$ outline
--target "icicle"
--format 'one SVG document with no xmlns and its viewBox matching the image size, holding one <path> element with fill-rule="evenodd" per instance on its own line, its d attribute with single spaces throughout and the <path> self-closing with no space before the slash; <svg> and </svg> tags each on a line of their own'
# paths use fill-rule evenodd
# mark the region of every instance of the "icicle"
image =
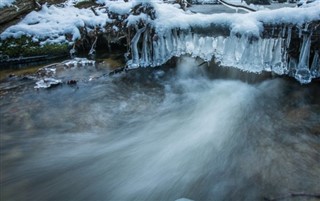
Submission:
<svg viewBox="0 0 320 201">
<path fill-rule="evenodd" d="M 177 56 L 180 56 L 183 52 L 184 50 L 185 52 L 185 44 L 186 46 L 185 41 L 184 37 L 185 38 L 183 31 L 180 30 L 179 33 L 177 43 L 178 44 L 177 47 Z"/>
<path fill-rule="evenodd" d="M 211 37 L 205 37 L 203 43 L 204 43 L 203 45 L 201 56 L 205 61 L 209 61 L 212 59 L 213 53 L 214 55 L 213 48 L 212 44 L 213 42 L 213 38 Z"/>
<path fill-rule="evenodd" d="M 288 75 L 292 77 L 294 77 L 295 74 L 297 70 L 297 64 L 298 66 L 296 59 L 291 57 L 289 59 L 288 67 L 289 65 L 288 69 L 289 67 Z"/>
<path fill-rule="evenodd" d="M 178 46 L 178 40 L 179 40 L 178 38 L 177 29 L 175 29 L 172 31 L 173 35 L 173 39 L 172 37 L 173 41 L 173 50 L 172 54 L 175 56 L 178 56 L 178 48 L 177 50 Z"/>
<path fill-rule="evenodd" d="M 272 69 L 272 62 L 271 64 L 272 56 L 272 51 L 274 43 L 274 39 L 271 38 L 269 39 L 262 40 L 264 41 L 264 45 L 262 45 L 261 50 L 262 52 L 263 50 L 263 58 L 264 70 L 267 71 L 271 71 Z"/>
<path fill-rule="evenodd" d="M 302 36 L 302 27 L 298 27 L 299 29 L 299 38 L 303 37 Z"/>
<path fill-rule="evenodd" d="M 277 74 L 281 75 L 285 72 L 284 71 L 282 64 L 282 45 L 283 39 L 279 38 L 275 40 L 275 43 L 273 48 L 271 64 L 272 64 L 272 71 Z"/>
<path fill-rule="evenodd" d="M 165 44 L 166 45 L 165 43 L 164 36 L 160 36 L 160 42 L 159 40 L 160 44 L 160 65 L 164 63 L 166 58 L 166 48 Z"/>
<path fill-rule="evenodd" d="M 227 39 L 223 38 L 225 37 L 219 36 L 215 39 L 217 39 L 215 48 L 216 50 L 216 54 L 220 55 L 221 57 L 223 54 L 224 47 L 225 41 Z"/>
<path fill-rule="evenodd" d="M 299 61 L 297 70 L 295 74 L 295 78 L 301 83 L 304 84 L 309 83 L 311 82 L 311 78 L 309 68 L 309 61 L 310 53 L 311 39 L 312 33 L 308 36 L 305 34 L 303 38 L 303 42 L 300 51 Z"/>
<path fill-rule="evenodd" d="M 136 33 L 131 42 L 132 58 L 132 62 L 131 62 L 129 67 L 131 68 L 135 68 L 139 67 L 139 54 L 137 45 L 141 35 L 146 29 L 146 27 L 144 27 L 142 28 L 137 30 Z"/>
<path fill-rule="evenodd" d="M 195 57 L 199 55 L 201 47 L 200 40 L 200 38 L 198 34 L 193 34 L 191 42 L 193 43 L 193 51 L 189 53 L 193 55 L 193 57 Z"/>
<path fill-rule="evenodd" d="M 149 29 L 146 29 L 145 33 L 144 31 L 143 40 L 142 53 L 142 57 L 141 66 L 146 67 L 150 65 L 150 49 L 148 45 L 149 37 Z"/>
<path fill-rule="evenodd" d="M 285 36 L 286 30 L 286 26 L 284 25 L 281 31 L 281 37 L 284 38 Z"/>
<path fill-rule="evenodd" d="M 306 23 L 304 28 L 304 32 L 308 32 L 309 24 L 310 23 Z"/>
<path fill-rule="evenodd" d="M 74 44 L 72 49 L 71 49 L 69 53 L 70 53 L 70 57 L 73 58 L 77 57 L 76 56 L 75 54 L 76 54 L 75 44 Z"/>
<path fill-rule="evenodd" d="M 159 42 L 157 38 L 156 40 L 155 36 L 152 43 L 153 43 L 153 64 L 151 65 L 156 66 L 160 65 L 159 61 L 160 59 L 159 46 Z"/>
<path fill-rule="evenodd" d="M 194 34 L 190 33 L 186 35 L 185 38 L 185 52 L 189 54 L 192 54 L 194 51 L 195 47 L 194 46 L 193 35 Z"/>
<path fill-rule="evenodd" d="M 227 38 L 226 39 L 224 48 L 223 53 L 223 59 L 226 64 L 230 66 L 234 65 L 236 60 L 235 55 L 235 49 L 237 45 L 235 42 L 236 36 L 232 35 Z"/>
<path fill-rule="evenodd" d="M 174 53 L 173 40 L 172 32 L 170 31 L 166 33 L 166 41 L 167 53 L 170 53 L 166 56 L 169 57 L 174 56 L 173 51 Z"/>
<path fill-rule="evenodd" d="M 88 54 L 90 57 L 94 57 L 95 53 L 96 41 L 97 43 L 98 36 L 96 36 L 94 43 L 92 45 L 90 50 Z"/>
<path fill-rule="evenodd" d="M 320 77 L 320 66 L 319 51 L 315 51 L 312 63 L 310 70 L 311 72 L 312 78 L 315 78 Z"/>
<path fill-rule="evenodd" d="M 288 29 L 286 41 L 286 48 L 288 49 L 290 45 L 292 34 L 292 26 L 288 26 Z"/>
</svg>

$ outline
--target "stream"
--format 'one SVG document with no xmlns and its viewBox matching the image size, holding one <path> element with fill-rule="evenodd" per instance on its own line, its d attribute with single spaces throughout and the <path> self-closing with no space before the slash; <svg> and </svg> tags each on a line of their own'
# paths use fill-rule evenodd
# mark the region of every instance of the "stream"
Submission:
<svg viewBox="0 0 320 201">
<path fill-rule="evenodd" d="M 248 82 L 242 79 L 229 79 L 227 75 L 218 77 L 212 76 L 206 67 L 198 66 L 197 61 L 191 58 L 181 58 L 176 67 L 138 69 L 109 76 L 103 76 L 109 70 L 92 66 L 85 66 L 78 69 L 68 69 L 56 76 L 66 78 L 79 80 L 76 85 L 63 84 L 49 89 L 34 89 L 35 81 L 26 79 L 10 78 L 0 82 L 1 150 L 1 200 L 12 201 L 38 200 L 45 201 L 81 201 L 130 200 L 143 201 L 162 200 L 166 201 L 185 200 L 203 201 L 208 200 L 259 200 L 277 198 L 293 193 L 320 194 L 320 84 L 316 82 L 306 85 L 302 85 L 292 79 L 280 78 L 270 78 L 252 82 Z M 298 196 L 280 200 L 317 200 L 313 197 Z"/>
</svg>

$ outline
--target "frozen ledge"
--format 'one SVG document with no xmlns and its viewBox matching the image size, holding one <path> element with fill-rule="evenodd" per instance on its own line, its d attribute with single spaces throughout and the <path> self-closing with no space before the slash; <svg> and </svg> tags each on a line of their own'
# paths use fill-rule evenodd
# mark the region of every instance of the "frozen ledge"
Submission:
<svg viewBox="0 0 320 201">
<path fill-rule="evenodd" d="M 222 66 L 228 66 L 237 68 L 244 71 L 258 73 L 265 71 L 271 72 L 281 75 L 287 75 L 293 77 L 303 84 L 311 83 L 312 79 L 320 78 L 319 46 L 320 26 L 320 12 L 319 3 L 315 6 L 310 6 L 306 8 L 286 8 L 275 10 L 268 10 L 245 14 L 223 14 L 209 15 L 185 13 L 182 14 L 167 5 L 156 5 L 155 8 L 158 14 L 156 19 L 152 20 L 147 17 L 143 20 L 144 24 L 136 27 L 136 32 L 131 41 L 130 47 L 130 59 L 127 64 L 129 69 L 141 67 L 153 67 L 162 65 L 172 58 L 187 54 L 192 56 L 201 58 L 205 61 L 213 61 L 217 62 Z M 177 15 L 181 17 L 173 17 Z"/>
<path fill-rule="evenodd" d="M 270 71 L 282 75 L 288 75 L 294 77 L 301 83 L 309 83 L 315 78 L 319 78 L 320 16 L 320 1 L 318 0 L 303 7 L 295 8 L 283 8 L 275 10 L 262 10 L 244 14 L 236 13 L 232 14 L 223 13 L 206 15 L 183 10 L 176 4 L 167 4 L 160 1 L 137 0 L 128 2 L 118 1 L 99 0 L 100 7 L 88 9 L 78 9 L 72 6 L 58 7 L 53 6 L 49 7 L 44 6 L 39 12 L 32 12 L 18 24 L 7 29 L 0 35 L 1 41 L 10 38 L 17 38 L 25 35 L 41 45 L 49 43 L 66 43 L 73 47 L 71 53 L 76 53 L 77 44 L 81 44 L 85 41 L 91 41 L 89 54 L 94 54 L 94 50 L 98 36 L 105 35 L 109 43 L 116 41 L 126 44 L 130 47 L 126 55 L 128 59 L 127 68 L 148 67 L 158 66 L 165 63 L 172 57 L 188 54 L 194 57 L 199 57 L 207 61 L 214 60 L 224 66 L 232 66 L 245 71 L 259 73 L 263 71 Z"/>
</svg>

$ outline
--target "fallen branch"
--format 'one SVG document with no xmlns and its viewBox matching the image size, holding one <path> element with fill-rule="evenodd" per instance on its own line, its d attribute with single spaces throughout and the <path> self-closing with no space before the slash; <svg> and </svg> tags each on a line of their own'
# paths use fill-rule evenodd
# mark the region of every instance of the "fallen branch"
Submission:
<svg viewBox="0 0 320 201">
<path fill-rule="evenodd" d="M 282 196 L 275 198 L 270 198 L 264 197 L 264 200 L 267 201 L 274 201 L 281 200 L 292 197 L 305 197 L 320 198 L 320 194 L 310 194 L 302 192 L 296 193 L 292 192 L 294 193 L 291 193 L 287 195 Z"/>
</svg>

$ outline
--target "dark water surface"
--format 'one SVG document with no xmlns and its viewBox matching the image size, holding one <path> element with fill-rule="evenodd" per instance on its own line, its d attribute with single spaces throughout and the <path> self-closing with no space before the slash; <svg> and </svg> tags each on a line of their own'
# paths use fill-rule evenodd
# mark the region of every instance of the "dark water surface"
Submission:
<svg viewBox="0 0 320 201">
<path fill-rule="evenodd" d="M 320 193 L 320 87 L 319 83 L 302 86 L 294 81 L 280 78 L 266 80 L 251 84 L 239 80 L 209 79 L 205 71 L 197 66 L 192 59 L 184 59 L 177 68 L 163 69 L 141 70 L 89 80 L 90 76 L 105 73 L 90 67 L 77 73 L 69 69 L 64 73 L 83 77 L 74 87 L 64 84 L 51 89 L 34 90 L 34 81 L 26 80 L 1 81 L 0 113 L 1 117 L 1 200 L 11 201 L 38 200 L 44 201 L 83 200 L 164 200 L 173 201 L 180 198 L 195 200 L 259 200 L 287 195 L 292 192 L 302 192 L 311 194 Z M 297 197 L 294 200 L 316 200 L 315 198 Z"/>
</svg>

